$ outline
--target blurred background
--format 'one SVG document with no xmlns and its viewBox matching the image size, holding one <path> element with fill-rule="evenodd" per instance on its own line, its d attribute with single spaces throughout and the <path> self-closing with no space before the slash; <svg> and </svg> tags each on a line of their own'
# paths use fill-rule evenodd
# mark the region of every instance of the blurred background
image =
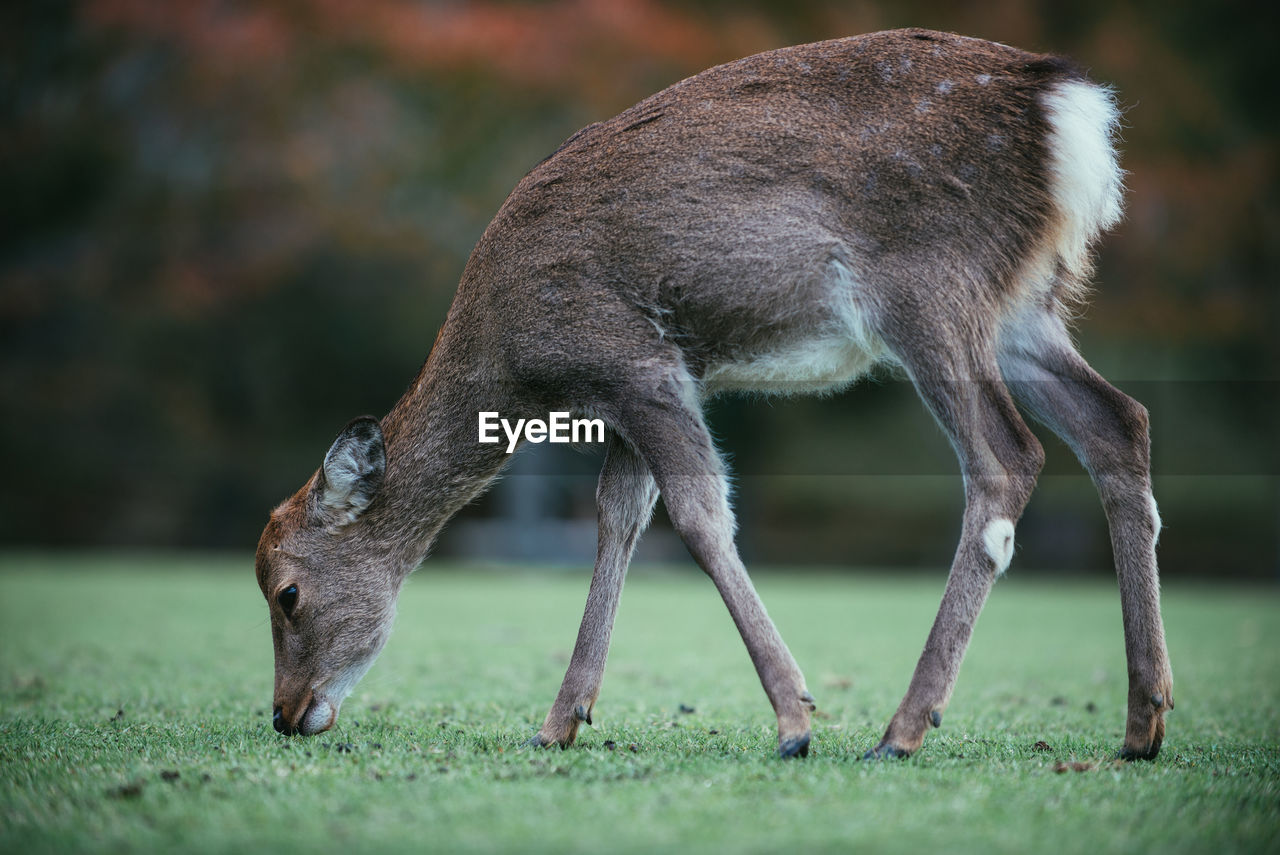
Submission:
<svg viewBox="0 0 1280 855">
<path fill-rule="evenodd" d="M 0 548 L 234 549 L 249 554 L 270 508 L 305 481 L 348 418 L 390 410 L 428 352 L 472 245 L 515 182 L 570 134 L 686 76 L 729 59 L 790 44 L 902 26 L 931 27 L 1074 56 L 1099 80 L 1116 84 L 1125 107 L 1124 165 L 1129 172 L 1128 218 L 1102 247 L 1095 297 L 1078 333 L 1082 351 L 1101 372 L 1152 410 L 1156 494 L 1165 520 L 1160 562 L 1165 575 L 1280 579 L 1280 307 L 1280 198 L 1271 34 L 1250 4 L 1032 0 L 864 2 L 589 0 L 506 2 L 116 0 L 5 3 L 0 15 L 0 404 Z M 736 474 L 742 551 L 755 564 L 943 568 L 959 532 L 962 492 L 952 452 L 906 382 L 885 373 L 834 399 L 719 400 L 710 417 Z M 449 527 L 436 554 L 546 564 L 587 564 L 594 548 L 594 474 L 600 459 L 540 445 L 519 456 L 508 478 Z M 1017 572 L 1112 573 L 1106 524 L 1091 485 L 1059 441 L 1039 430 L 1050 460 L 1018 533 Z M 660 515 L 640 554 L 648 560 L 685 560 Z"/>
</svg>

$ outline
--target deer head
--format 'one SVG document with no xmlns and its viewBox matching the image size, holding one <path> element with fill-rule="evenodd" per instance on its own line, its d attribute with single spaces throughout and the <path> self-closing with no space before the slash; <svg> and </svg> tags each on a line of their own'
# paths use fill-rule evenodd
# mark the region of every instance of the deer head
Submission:
<svg viewBox="0 0 1280 855">
<path fill-rule="evenodd" d="M 378 421 L 367 416 L 352 421 L 335 440 L 321 467 L 301 490 L 273 511 L 257 547 L 256 568 L 259 584 L 269 606 L 274 650 L 274 729 L 283 733 L 313 734 L 331 728 L 343 700 L 372 664 L 388 638 L 395 612 L 395 602 L 402 576 L 388 552 L 372 548 L 367 536 L 366 513 L 376 503 L 387 466 L 383 438 Z"/>
</svg>

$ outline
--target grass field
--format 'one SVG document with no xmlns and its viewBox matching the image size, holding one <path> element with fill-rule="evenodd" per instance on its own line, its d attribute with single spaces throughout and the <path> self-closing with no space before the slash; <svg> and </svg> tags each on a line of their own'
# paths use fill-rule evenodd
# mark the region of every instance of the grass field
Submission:
<svg viewBox="0 0 1280 855">
<path fill-rule="evenodd" d="M 812 754 L 802 762 L 775 759 L 774 719 L 742 645 L 710 583 L 694 570 L 634 571 L 623 599 L 604 691 L 576 747 L 567 751 L 524 748 L 559 686 L 585 596 L 589 571 L 521 574 L 439 567 L 412 576 L 401 599 L 397 629 L 381 659 L 344 706 L 336 728 L 315 738 L 280 737 L 270 728 L 271 658 L 269 630 L 249 559 L 0 558 L 0 852 L 78 851 L 648 851 L 670 847 L 690 851 L 1113 852 L 1280 852 L 1280 600 L 1275 589 L 1168 585 L 1164 604 L 1178 700 L 1162 754 L 1154 764 L 1111 762 L 1123 736 L 1125 675 L 1118 597 L 1107 580 L 1067 584 L 1013 578 L 999 582 L 978 628 L 944 724 L 909 761 L 863 762 L 904 690 L 942 590 L 943 573 L 921 576 L 756 574 L 757 586 L 819 700 Z M 1074 760 L 1086 770 L 1056 771 Z"/>
</svg>

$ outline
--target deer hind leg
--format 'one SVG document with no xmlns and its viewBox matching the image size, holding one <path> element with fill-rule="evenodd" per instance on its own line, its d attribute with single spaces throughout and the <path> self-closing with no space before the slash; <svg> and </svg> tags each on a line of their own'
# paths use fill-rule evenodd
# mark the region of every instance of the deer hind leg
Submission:
<svg viewBox="0 0 1280 855">
<path fill-rule="evenodd" d="M 700 410 L 694 385 L 683 368 L 673 368 L 619 404 L 619 427 L 652 469 L 673 525 L 697 563 L 712 580 L 734 620 L 777 717 L 780 755 L 784 757 L 807 756 L 810 737 L 810 714 L 815 706 L 802 674 L 759 599 L 734 544 L 734 520 L 728 500 L 728 482 Z"/>
<path fill-rule="evenodd" d="M 997 576 L 1004 572 L 1012 556 L 1014 528 L 1029 497 L 1043 461 L 1043 449 L 1021 419 L 999 375 L 994 357 L 952 333 L 927 331 L 916 327 L 892 338 L 911 342 L 910 347 L 894 347 L 920 394 L 952 442 L 963 469 L 966 502 L 961 537 L 938 612 L 906 694 L 878 745 L 866 753 L 865 758 L 907 756 L 919 749 L 929 726 L 939 727 L 975 623 Z"/>
<path fill-rule="evenodd" d="M 1155 759 L 1164 737 L 1164 712 L 1173 709 L 1172 679 L 1159 604 L 1159 583 L 1155 552 L 1160 523 L 1151 489 L 1148 417 L 1145 408 L 1107 383 L 1075 350 L 1061 321 L 1047 312 L 1022 321 L 1000 352 L 1000 365 L 1015 396 L 1031 414 L 1061 437 L 1076 453 L 1097 487 L 1108 519 L 1121 597 L 1129 679 L 1128 712 L 1125 741 L 1120 753 L 1124 759 Z"/>
<path fill-rule="evenodd" d="M 646 464 L 615 434 L 610 433 L 597 490 L 599 536 L 596 563 L 584 613 L 569 666 L 558 694 L 540 730 L 529 742 L 536 746 L 558 745 L 565 748 L 574 742 L 580 723 L 592 724 L 592 711 L 602 683 L 612 630 L 628 564 L 640 535 L 647 526 L 658 495 L 654 480 Z"/>
</svg>

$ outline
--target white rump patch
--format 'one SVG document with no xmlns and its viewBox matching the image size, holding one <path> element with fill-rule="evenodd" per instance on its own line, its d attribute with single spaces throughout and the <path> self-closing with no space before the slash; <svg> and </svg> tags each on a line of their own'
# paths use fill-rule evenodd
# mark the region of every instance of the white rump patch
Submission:
<svg viewBox="0 0 1280 855">
<path fill-rule="evenodd" d="M 990 522 L 984 530 L 983 535 L 983 540 L 986 551 L 994 562 L 997 575 L 1001 575 L 1005 572 L 1011 561 L 1014 547 L 1014 524 L 1008 519 L 997 519 Z"/>
<path fill-rule="evenodd" d="M 1052 195 L 1060 216 L 1059 229 L 1054 241 L 1056 252 L 1070 275 L 1078 280 L 1086 279 L 1090 270 L 1089 247 L 1102 231 L 1118 223 L 1122 216 L 1123 178 L 1113 143 L 1119 124 L 1120 115 L 1111 91 L 1093 83 L 1074 80 L 1058 83 L 1044 95 L 1043 103 L 1052 128 L 1049 138 Z"/>
</svg>

